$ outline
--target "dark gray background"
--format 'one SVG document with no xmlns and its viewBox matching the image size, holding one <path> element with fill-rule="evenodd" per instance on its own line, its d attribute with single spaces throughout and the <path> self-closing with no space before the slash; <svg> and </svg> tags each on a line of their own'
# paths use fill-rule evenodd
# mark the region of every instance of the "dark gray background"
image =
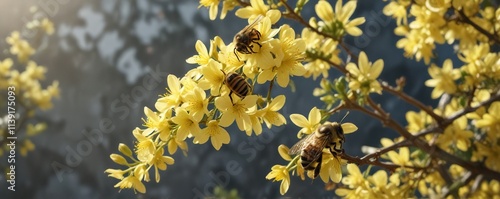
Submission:
<svg viewBox="0 0 500 199">
<path fill-rule="evenodd" d="M 8 48 L 4 38 L 14 30 L 21 30 L 23 25 L 34 17 L 28 11 L 30 6 L 39 5 L 38 15 L 49 17 L 56 25 L 55 35 L 42 39 L 42 49 L 32 58 L 48 69 L 46 83 L 58 79 L 62 98 L 55 100 L 53 110 L 37 112 L 36 120 L 47 122 L 49 129 L 35 138 L 36 150 L 25 157 L 17 159 L 17 193 L 7 192 L 5 180 L 0 181 L 0 198 L 72 198 L 76 199 L 101 198 L 191 198 L 209 194 L 215 184 L 220 184 L 227 189 L 237 189 L 242 198 L 279 198 L 279 184 L 264 179 L 273 165 L 287 163 L 278 156 L 277 147 L 281 144 L 291 145 L 297 141 L 296 133 L 299 129 L 289 120 L 289 115 L 296 112 L 306 115 L 313 106 L 323 107 L 319 99 L 312 97 L 312 91 L 320 83 L 311 79 L 293 78 L 298 90 L 294 94 L 288 89 L 275 89 L 273 95 L 286 94 L 287 100 L 282 112 L 287 119 L 288 125 L 269 130 L 265 127 L 262 137 L 249 137 L 235 128 L 230 129 L 231 143 L 217 152 L 209 143 L 202 145 L 189 144 L 189 155 L 185 157 L 179 153 L 174 155 L 175 163 L 162 173 L 160 183 L 155 183 L 152 172 L 152 182 L 146 183 L 147 191 L 146 195 L 134 194 L 132 190 L 120 191 L 112 186 L 119 181 L 108 177 L 103 171 L 108 168 L 121 168 L 109 159 L 110 153 L 117 153 L 117 145 L 121 142 L 133 147 L 132 129 L 142 125 L 143 106 L 153 107 L 158 95 L 165 93 L 166 73 L 181 76 L 195 65 L 185 64 L 185 59 L 195 54 L 195 40 L 200 39 L 208 46 L 208 40 L 219 34 L 227 45 L 235 34 L 245 25 L 247 20 L 237 19 L 231 11 L 224 21 L 209 21 L 206 8 L 197 9 L 199 1 L 163 0 L 152 1 L 142 0 L 96 0 L 86 1 L 64 0 L 21 1 L 5 0 L 0 2 L 0 49 Z M 362 38 L 347 37 L 346 41 L 354 52 L 366 51 L 370 60 L 384 59 L 385 67 L 381 77 L 392 84 L 399 76 L 405 76 L 407 80 L 405 91 L 429 104 L 436 103 L 429 98 L 430 89 L 422 84 L 428 77 L 427 70 L 422 64 L 404 58 L 401 50 L 394 47 L 398 38 L 392 33 L 396 23 L 383 15 L 381 10 L 386 3 L 381 1 L 360 0 L 355 16 L 365 16 L 366 22 L 361 28 L 365 33 Z M 357 124 L 359 131 L 346 137 L 345 149 L 348 154 L 361 155 L 360 147 L 364 145 L 379 146 L 379 138 L 398 135 L 393 131 L 383 128 L 379 122 L 357 112 L 351 112 L 345 121 Z M 292 175 L 290 191 L 283 198 L 331 198 L 336 196 L 332 191 L 324 191 L 324 184 L 320 179 L 303 181 Z M 414 109 L 392 96 L 373 96 L 395 118 L 405 125 L 404 115 L 407 110 Z M 96 134 L 102 122 L 111 123 L 115 128 L 109 132 Z M 292 23 L 299 35 L 302 27 L 286 18 L 279 23 Z M 442 48 L 438 55 L 447 57 L 453 52 L 448 48 Z M 86 152 L 75 157 L 78 147 L 91 146 Z M 56 174 L 52 165 L 65 165 L 65 169 Z M 226 168 L 234 164 L 238 166 L 234 174 Z M 304 16 L 312 16 L 314 9 L 304 10 Z M 331 70 L 331 77 L 337 77 L 339 72 Z M 343 116 L 343 112 L 330 120 L 338 120 Z M 84 134 L 97 136 L 94 141 Z M 1 52 L 0 59 L 6 58 L 6 53 Z M 256 88 L 258 92 L 264 92 L 265 88 Z M 3 159 L 0 164 L 7 164 Z"/>
</svg>

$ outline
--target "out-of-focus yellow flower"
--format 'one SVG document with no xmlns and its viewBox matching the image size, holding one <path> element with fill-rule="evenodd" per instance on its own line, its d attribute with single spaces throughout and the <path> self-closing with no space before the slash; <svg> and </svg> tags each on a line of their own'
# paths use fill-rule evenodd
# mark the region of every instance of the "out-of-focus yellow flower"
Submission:
<svg viewBox="0 0 500 199">
<path fill-rule="evenodd" d="M 48 18 L 44 18 L 41 22 L 40 27 L 41 27 L 43 31 L 44 30 L 46 34 L 51 35 L 54 33 L 54 25 Z"/>
<path fill-rule="evenodd" d="M 209 16 L 210 20 L 215 20 L 215 19 L 217 15 L 218 9 L 218 5 L 220 1 L 221 0 L 200 0 L 200 4 L 198 8 L 202 7 L 209 7 Z"/>
<path fill-rule="evenodd" d="M 239 4 L 237 0 L 224 0 L 223 3 L 223 5 L 220 17 L 221 20 L 224 19 L 227 14 L 228 11 L 233 10 L 236 6 L 240 5 Z"/>
<path fill-rule="evenodd" d="M 495 140 L 499 138 L 500 138 L 500 135 L 497 133 L 500 132 L 500 102 L 493 102 L 487 110 L 487 113 L 483 114 L 481 118 L 477 120 L 476 119 L 475 125 L 476 127 L 481 128 L 487 130 L 487 135 L 489 138 L 489 140 Z"/>
<path fill-rule="evenodd" d="M 258 97 L 255 95 L 251 95 L 247 96 L 243 99 L 237 98 L 233 98 L 234 102 L 233 103 L 227 94 L 223 96 L 219 97 L 215 100 L 215 105 L 223 114 L 220 120 L 220 125 L 226 127 L 232 124 L 236 120 L 237 125 L 240 130 L 245 131 L 251 129 L 252 125 L 250 118 L 247 111 L 254 106 L 256 106 L 256 102 Z"/>
<path fill-rule="evenodd" d="M 453 64 L 451 60 L 447 59 L 443 64 L 443 68 L 441 69 L 433 64 L 427 69 L 432 79 L 426 80 L 425 85 L 430 87 L 434 87 L 431 96 L 434 99 L 438 98 L 444 93 L 452 94 L 456 92 L 457 88 L 455 82 L 460 76 L 460 71 L 457 69 L 453 69 Z"/>
<path fill-rule="evenodd" d="M 8 58 L 4 59 L 4 60 L 0 62 L 0 75 L 3 76 L 7 75 L 13 64 L 13 63 L 12 59 Z"/>
<path fill-rule="evenodd" d="M 498 172 L 500 171 L 500 165 L 498 164 L 500 161 L 500 145 L 499 145 L 495 143 L 488 144 L 490 143 L 476 143 L 475 146 L 477 148 L 474 152 L 473 156 L 475 160 L 484 161 L 485 166 L 487 167 Z"/>
<path fill-rule="evenodd" d="M 357 165 L 353 164 L 348 164 L 347 167 L 348 175 L 342 178 L 342 183 L 348 187 L 349 188 L 340 188 L 335 191 L 336 194 L 342 197 L 351 198 L 364 198 L 367 196 L 367 192 L 363 190 L 366 186 L 365 183 L 367 183 Z"/>
<path fill-rule="evenodd" d="M 286 166 L 279 165 L 275 165 L 271 168 L 272 170 L 266 177 L 266 179 L 270 180 L 273 179 L 273 181 L 281 181 L 280 190 L 280 194 L 283 195 L 287 192 L 290 184 L 290 178 L 289 173 L 286 167 Z"/>
<path fill-rule="evenodd" d="M 198 136 L 201 130 L 199 126 L 199 121 L 195 119 L 192 115 L 188 114 L 186 110 L 180 107 L 175 110 L 176 114 L 171 120 L 175 123 L 179 125 L 177 130 L 176 139 L 180 141 L 184 140 L 189 136 Z"/>
<path fill-rule="evenodd" d="M 126 171 L 118 169 L 107 169 L 106 168 L 105 173 L 108 173 L 108 176 L 111 177 L 121 180 L 125 177 L 123 176 L 126 172 Z"/>
<path fill-rule="evenodd" d="M 203 144 L 207 142 L 210 137 L 210 139 L 213 147 L 217 150 L 221 149 L 222 144 L 228 144 L 230 141 L 230 137 L 228 132 L 223 128 L 219 126 L 219 122 L 215 120 L 212 120 L 207 123 L 207 127 L 201 130 L 201 133 L 194 137 L 194 143 L 201 144 Z"/>
<path fill-rule="evenodd" d="M 22 143 L 22 144 L 19 150 L 20 150 L 20 152 L 21 156 L 26 157 L 27 153 L 34 150 L 35 149 L 35 145 L 34 144 L 31 140 L 27 139 L 25 139 Z"/>
<path fill-rule="evenodd" d="M 293 123 L 299 127 L 303 127 L 302 128 L 297 135 L 298 138 L 300 138 L 305 134 L 310 134 L 316 131 L 316 130 L 320 124 L 321 116 L 321 114 L 319 110 L 315 107 L 314 107 L 310 110 L 307 120 L 303 115 L 299 114 L 291 114 L 290 117 Z"/>
<path fill-rule="evenodd" d="M 11 46 L 10 51 L 13 55 L 17 55 L 20 62 L 26 62 L 29 58 L 31 55 L 35 53 L 35 51 L 26 40 L 21 39 L 20 34 L 18 31 L 13 31 L 10 36 L 6 38 L 7 44 L 8 42 Z"/>
<path fill-rule="evenodd" d="M 406 121 L 407 119 L 408 124 L 407 128 L 409 132 L 414 133 L 416 133 L 420 131 L 425 128 L 432 123 L 432 118 L 424 111 L 416 112 L 412 111 L 408 111 L 405 115 Z"/>
<path fill-rule="evenodd" d="M 399 149 L 399 153 L 398 153 L 394 151 L 390 151 L 387 153 L 390 160 L 395 164 L 402 166 L 412 166 L 412 162 L 410 160 L 410 152 L 408 148 L 406 147 L 402 147 Z"/>
<path fill-rule="evenodd" d="M 406 25 L 408 24 L 407 17 L 407 7 L 410 5 L 411 1 L 409 0 L 399 0 L 395 1 L 391 1 L 388 5 L 384 6 L 383 13 L 388 16 L 391 16 L 396 19 L 397 23 L 398 26 L 403 25 L 401 24 Z"/>
<path fill-rule="evenodd" d="M 115 188 L 119 187 L 121 189 L 129 188 L 133 188 L 135 192 L 136 191 L 137 191 L 141 193 L 145 193 L 146 191 L 146 189 L 143 183 L 136 177 L 132 175 L 130 175 L 124 178 L 114 186 Z"/>
<path fill-rule="evenodd" d="M 446 149 L 452 144 L 457 148 L 462 151 L 467 151 L 471 145 L 471 138 L 473 138 L 475 134 L 471 131 L 466 129 L 468 124 L 467 122 L 467 118 L 465 117 L 461 117 L 457 119 L 454 122 L 446 128 L 444 132 L 439 138 L 437 142 L 437 143 L 441 148 Z"/>
<path fill-rule="evenodd" d="M 174 75 L 168 75 L 167 80 L 168 85 L 167 92 L 163 97 L 159 98 L 155 104 L 155 108 L 160 112 L 165 112 L 169 109 L 179 106 L 182 101 L 181 89 L 181 85 L 179 79 Z"/>
<path fill-rule="evenodd" d="M 284 95 L 280 95 L 275 98 L 269 103 L 263 109 L 259 110 L 259 114 L 263 119 L 269 129 L 271 129 L 272 125 L 279 126 L 283 125 L 281 124 L 286 124 L 286 120 L 283 115 L 278 112 L 284 105 L 285 103 L 286 98 Z"/>
<path fill-rule="evenodd" d="M 364 52 L 360 52 L 357 66 L 355 63 L 348 63 L 346 67 L 350 74 L 349 81 L 349 88 L 356 91 L 360 92 L 365 95 L 370 94 L 368 93 L 375 92 L 381 95 L 382 89 L 380 84 L 377 80 L 383 69 L 384 63 L 382 59 L 377 60 L 373 64 L 369 62 L 367 56 Z"/>
</svg>

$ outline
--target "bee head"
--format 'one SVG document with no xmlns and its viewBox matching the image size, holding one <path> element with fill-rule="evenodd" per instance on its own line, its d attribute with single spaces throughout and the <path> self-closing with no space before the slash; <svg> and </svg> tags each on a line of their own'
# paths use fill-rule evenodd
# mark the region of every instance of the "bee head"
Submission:
<svg viewBox="0 0 500 199">
<path fill-rule="evenodd" d="M 322 135 L 329 135 L 334 134 L 339 135 L 339 136 L 344 134 L 343 131 L 343 130 L 340 124 L 336 122 L 330 123 L 332 122 L 326 122 L 318 128 L 318 133 Z"/>
</svg>

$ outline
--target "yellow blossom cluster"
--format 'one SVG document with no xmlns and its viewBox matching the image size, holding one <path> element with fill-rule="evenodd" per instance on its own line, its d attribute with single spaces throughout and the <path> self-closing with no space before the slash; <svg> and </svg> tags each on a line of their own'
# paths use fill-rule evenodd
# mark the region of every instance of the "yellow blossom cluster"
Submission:
<svg viewBox="0 0 500 199">
<path fill-rule="evenodd" d="M 460 0 L 418 0 L 414 1 L 408 0 L 392 0 L 383 10 L 384 14 L 396 18 L 398 27 L 394 30 L 396 34 L 405 37 L 397 42 L 397 47 L 404 49 L 406 57 L 413 57 L 419 62 L 422 58 L 426 64 L 430 63 L 432 58 L 436 55 L 434 51 L 437 44 L 456 44 L 457 52 L 462 52 L 472 48 L 479 43 L 488 43 L 498 28 L 500 8 L 489 6 L 481 0 L 474 0 L 470 1 Z M 498 42 L 498 37 L 495 41 Z"/>
<path fill-rule="evenodd" d="M 156 181 L 160 181 L 158 170 L 165 170 L 167 164 L 173 164 L 174 160 L 170 156 L 180 149 L 186 153 L 188 139 L 192 139 L 193 144 L 204 144 L 210 140 L 212 146 L 217 150 L 231 141 L 229 132 L 225 129 L 234 124 L 250 137 L 254 132 L 257 136 L 262 133 L 262 127 L 264 123 L 269 128 L 286 124 L 286 118 L 279 112 L 284 105 L 286 100 L 285 95 L 271 96 L 271 91 L 275 82 L 282 87 L 290 86 L 290 76 L 301 76 L 306 72 L 301 62 L 304 56 L 305 48 L 305 42 L 300 38 L 296 38 L 295 31 L 286 24 L 276 29 L 271 28 L 273 22 L 278 21 L 281 16 L 278 10 L 267 10 L 263 15 L 252 17 L 253 12 L 247 8 L 241 8 L 240 14 L 254 19 L 248 22 L 252 25 L 247 31 L 258 31 L 259 36 L 247 46 L 252 53 L 242 53 L 236 50 L 237 40 L 227 44 L 218 36 L 211 40 L 209 48 L 201 41 L 196 42 L 195 47 L 198 54 L 188 58 L 185 62 L 198 65 L 180 78 L 170 74 L 167 78 L 167 92 L 159 98 L 155 104 L 155 110 L 145 107 L 144 128 L 136 128 L 133 133 L 136 139 L 134 152 L 122 145 L 120 151 L 127 157 L 117 154 L 110 155 L 112 160 L 128 168 L 122 170 L 118 169 L 110 169 L 106 170 L 109 175 L 121 181 L 115 186 L 121 189 L 130 188 L 140 192 L 146 191 L 142 181 L 149 181 L 149 168 L 155 168 L 156 174 Z M 241 95 L 235 85 L 243 85 L 253 88 L 260 85 L 268 89 L 267 93 L 259 93 L 251 91 L 246 95 Z M 237 74 L 240 79 L 230 81 L 227 74 Z M 201 1 L 202 5 L 210 2 Z M 126 157 L 131 160 L 127 162 Z"/>
<path fill-rule="evenodd" d="M 15 116 L 16 121 L 22 121 L 16 127 L 16 131 L 19 132 L 18 141 L 20 144 L 19 151 L 22 156 L 26 156 L 28 152 L 35 150 L 35 145 L 30 139 L 34 136 L 44 131 L 47 127 L 45 123 L 41 122 L 34 123 L 29 119 L 35 116 L 35 111 L 39 109 L 47 110 L 53 107 L 52 103 L 53 99 L 59 97 L 58 81 L 54 81 L 48 86 L 44 88 L 43 83 L 47 70 L 45 66 L 38 65 L 31 57 L 36 52 L 35 48 L 31 45 L 29 40 L 22 37 L 21 33 L 17 31 L 13 31 L 5 40 L 9 46 L 7 57 L 0 58 L 0 89 L 3 93 L 15 96 L 15 100 L 13 106 L 16 110 Z M 47 31 L 42 32 L 49 35 L 54 32 L 53 24 L 49 19 L 45 18 L 40 22 L 36 20 L 28 23 L 27 27 L 31 29 L 40 28 Z M 0 143 L 4 142 L 9 135 L 6 122 L 0 122 L 1 129 L 0 132 Z M 0 156 L 8 146 L 4 144 L 4 148 L 0 148 Z M 29 24 L 40 24 L 35 27 Z M 12 56 L 17 56 L 17 59 L 13 59 Z M 31 43 L 37 43 L 36 40 Z"/>
<path fill-rule="evenodd" d="M 292 175 L 297 175 L 302 179 L 319 177 L 326 183 L 341 183 L 335 193 L 345 198 L 409 198 L 417 196 L 436 198 L 485 198 L 499 194 L 500 163 L 500 116 L 500 54 L 494 50 L 500 42 L 498 33 L 500 9 L 480 0 L 469 1 L 461 0 L 391 0 L 382 11 L 397 20 L 396 34 L 404 37 L 395 44 L 404 50 L 404 55 L 425 63 L 430 77 L 424 84 L 433 89 L 430 98 L 442 100 L 436 108 L 426 106 L 403 91 L 404 79 L 396 80 L 396 88 L 378 79 L 384 68 L 384 60 L 370 61 L 366 52 L 355 54 L 344 44 L 344 37 L 356 37 L 364 34 L 358 26 L 366 22 L 364 17 L 352 18 L 358 1 L 335 1 L 335 9 L 329 1 L 319 0 L 313 4 L 317 18 L 304 19 L 301 13 L 308 1 L 298 1 L 294 9 L 285 0 L 275 1 L 200 0 L 200 7 L 209 7 L 209 19 L 214 20 L 218 13 L 218 5 L 222 3 L 221 19 L 238 6 L 235 15 L 248 21 L 249 25 L 236 35 L 233 41 L 227 44 L 217 35 L 207 47 L 201 40 L 196 42 L 195 47 L 198 54 L 188 58 L 186 62 L 197 65 L 182 77 L 167 76 L 168 90 L 155 102 L 155 111 L 145 107 L 144 127 L 135 129 L 133 133 L 137 141 L 133 151 L 121 143 L 118 150 L 124 155 L 112 154 L 111 159 L 127 169 L 107 169 L 108 175 L 121 180 L 115 187 L 132 188 L 140 192 L 146 192 L 143 181 L 149 181 L 149 169 L 155 168 L 155 178 L 159 181 L 158 171 L 175 162 L 170 156 L 180 149 L 186 154 L 189 138 L 195 144 L 203 144 L 209 141 L 217 151 L 231 140 L 226 128 L 234 124 L 248 135 L 260 135 L 264 122 L 268 128 L 286 124 L 286 118 L 279 113 L 287 98 L 283 95 L 271 96 L 273 86 L 287 87 L 292 84 L 291 76 L 300 76 L 315 79 L 321 76 L 320 88 L 315 89 L 313 95 L 319 97 L 325 104 L 326 109 L 312 108 L 307 118 L 299 114 L 290 114 L 290 120 L 300 128 L 297 137 L 301 140 L 290 148 L 281 144 L 277 151 L 287 164 L 273 166 L 266 179 L 280 182 L 280 192 L 283 196 L 289 189 Z M 384 125 L 398 132 L 402 136 L 393 139 L 381 138 L 381 148 L 365 147 L 365 157 L 353 157 L 343 150 L 344 135 L 358 130 L 354 124 L 328 122 L 329 117 L 343 109 L 359 111 L 379 120 Z M 374 93 L 381 94 L 388 93 L 419 109 L 406 113 L 406 128 L 388 113 L 370 95 Z M 444 44 L 454 45 L 457 58 L 435 63 L 435 47 Z M 300 36 L 287 24 L 277 25 L 282 16 L 295 20 L 304 26 Z M 343 74 L 334 80 L 328 79 L 332 68 Z M 337 130 L 326 129 L 325 124 L 336 124 Z M 370 165 L 363 173 L 358 165 Z M 229 75 L 237 75 L 237 79 L 228 80 Z M 260 88 L 268 88 L 266 92 L 259 94 Z M 347 163 L 347 175 L 341 169 Z M 348 57 L 340 56 L 343 50 Z M 373 166 L 378 168 L 371 172 Z"/>
</svg>

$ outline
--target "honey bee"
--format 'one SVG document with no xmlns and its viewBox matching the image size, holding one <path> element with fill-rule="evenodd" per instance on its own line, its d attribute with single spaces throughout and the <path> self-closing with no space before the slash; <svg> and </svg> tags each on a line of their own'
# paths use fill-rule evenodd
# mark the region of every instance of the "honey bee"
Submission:
<svg viewBox="0 0 500 199">
<path fill-rule="evenodd" d="M 257 44 L 260 48 L 261 47 L 263 46 L 261 44 L 257 42 L 261 37 L 261 33 L 253 27 L 258 23 L 258 22 L 262 20 L 262 15 L 260 15 L 255 21 L 248 25 L 235 35 L 233 42 L 235 43 L 234 53 L 239 61 L 239 56 L 238 58 L 237 52 L 239 52 L 245 54 L 249 54 L 256 53 L 253 49 L 253 43 Z"/>
<path fill-rule="evenodd" d="M 323 151 L 324 148 L 329 148 L 329 151 L 335 156 L 339 155 L 344 152 L 342 147 L 345 139 L 344 132 L 340 124 L 336 122 L 326 122 L 320 126 L 319 126 L 317 130 L 301 140 L 291 147 L 289 151 L 289 155 L 295 155 L 300 154 L 301 162 L 302 165 L 305 170 L 314 170 L 314 178 L 316 178 L 319 174 L 321 167 Z M 314 164 L 315 162 L 319 163 L 315 166 Z"/>
<path fill-rule="evenodd" d="M 237 73 L 233 72 L 231 72 L 227 74 L 226 75 L 224 71 L 222 71 L 225 75 L 224 84 L 225 82 L 226 86 L 230 89 L 229 98 L 230 96 L 231 101 L 233 101 L 232 97 L 232 93 L 234 93 L 241 98 L 243 98 L 248 95 L 252 94 L 252 88 L 250 84 L 246 81 L 244 77 L 243 77 Z"/>
</svg>

